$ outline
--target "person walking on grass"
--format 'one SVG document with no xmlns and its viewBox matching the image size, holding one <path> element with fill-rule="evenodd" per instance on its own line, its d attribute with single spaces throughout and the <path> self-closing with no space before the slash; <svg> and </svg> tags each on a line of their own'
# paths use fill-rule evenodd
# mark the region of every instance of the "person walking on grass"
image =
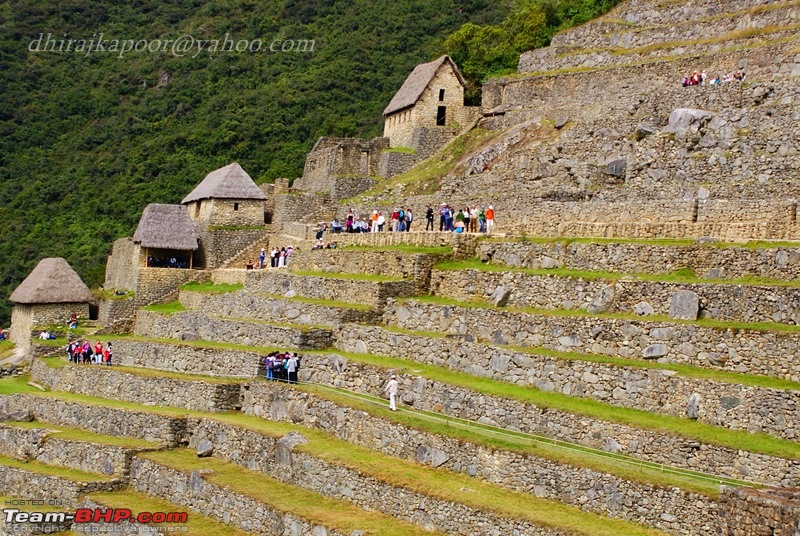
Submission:
<svg viewBox="0 0 800 536">
<path fill-rule="evenodd" d="M 385 388 L 385 392 L 389 395 L 389 406 L 392 411 L 397 411 L 396 404 L 396 399 L 398 388 L 398 383 L 394 374 L 392 374 Z"/>
</svg>

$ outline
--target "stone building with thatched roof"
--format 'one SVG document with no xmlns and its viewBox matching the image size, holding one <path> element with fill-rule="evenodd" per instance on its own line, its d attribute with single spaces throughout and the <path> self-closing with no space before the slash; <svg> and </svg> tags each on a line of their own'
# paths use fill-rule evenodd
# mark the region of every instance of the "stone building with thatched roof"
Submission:
<svg viewBox="0 0 800 536">
<path fill-rule="evenodd" d="M 427 135 L 419 129 L 433 129 L 437 127 L 449 129 L 462 129 L 478 116 L 478 107 L 468 107 L 464 105 L 465 80 L 451 58 L 445 55 L 431 62 L 417 65 L 391 100 L 384 111 L 384 137 L 389 138 L 391 147 L 408 147 L 415 148 L 419 145 L 430 144 L 424 140 L 416 140 L 415 137 Z"/>
<path fill-rule="evenodd" d="M 133 243 L 139 247 L 138 256 L 138 265 L 145 267 L 193 268 L 193 253 L 199 248 L 196 232 L 186 207 L 182 205 L 158 204 L 149 204 L 145 209 L 141 217 L 137 228 L 133 236 Z"/>
<path fill-rule="evenodd" d="M 233 163 L 209 173 L 193 191 L 181 201 L 187 207 L 192 221 L 214 226 L 263 226 L 265 222 L 265 202 L 267 197 L 238 163 Z"/>
<path fill-rule="evenodd" d="M 31 330 L 35 327 L 56 324 L 66 325 L 73 313 L 83 319 L 89 319 L 89 306 L 95 299 L 81 278 L 63 258 L 46 258 L 41 260 L 36 267 L 11 295 L 9 299 L 14 304 L 10 334 L 13 341 L 24 346 L 30 343 Z"/>
</svg>

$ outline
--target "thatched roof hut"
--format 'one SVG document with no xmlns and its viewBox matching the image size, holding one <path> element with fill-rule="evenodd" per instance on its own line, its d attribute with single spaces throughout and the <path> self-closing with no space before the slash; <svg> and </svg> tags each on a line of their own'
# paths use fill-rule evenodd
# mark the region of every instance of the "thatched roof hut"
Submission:
<svg viewBox="0 0 800 536">
<path fill-rule="evenodd" d="M 196 233 L 186 207 L 182 205 L 158 204 L 150 204 L 145 208 L 133 237 L 133 242 L 143 247 L 153 249 L 184 250 L 198 250 L 198 242 Z"/>
<path fill-rule="evenodd" d="M 193 191 L 182 200 L 182 205 L 204 199 L 266 200 L 268 198 L 238 163 L 233 163 L 208 174 L 205 178 Z"/>
<path fill-rule="evenodd" d="M 41 260 L 37 266 L 10 296 L 9 301 L 19 304 L 87 303 L 94 303 L 94 298 L 89 290 L 80 277 L 63 258 L 46 258 Z"/>
<path fill-rule="evenodd" d="M 415 105 L 436 74 L 439 68 L 445 63 L 449 63 L 462 86 L 466 87 L 466 82 L 454 62 L 449 56 L 445 55 L 431 62 L 417 65 L 394 96 L 382 114 L 388 115 L 408 107 Z"/>
</svg>

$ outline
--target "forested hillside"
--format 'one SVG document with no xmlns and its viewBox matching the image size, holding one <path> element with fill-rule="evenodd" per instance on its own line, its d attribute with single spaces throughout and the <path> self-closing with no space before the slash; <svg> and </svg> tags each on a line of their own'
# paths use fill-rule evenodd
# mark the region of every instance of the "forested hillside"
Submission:
<svg viewBox="0 0 800 536">
<path fill-rule="evenodd" d="M 101 282 L 105 258 L 114 239 L 131 233 L 144 206 L 151 202 L 179 202 L 210 170 L 238 160 L 257 182 L 300 175 L 306 153 L 319 136 L 378 136 L 382 131 L 382 110 L 414 65 L 442 53 L 442 39 L 468 21 L 483 24 L 503 20 L 505 7 L 490 0 L 364 0 L 174 1 L 135 0 L 128 2 L 14 0 L 0 5 L 0 323 L 8 322 L 7 296 L 42 256 L 64 256 L 91 286 Z M 43 33 L 57 39 L 88 39 L 103 32 L 103 39 L 175 39 L 184 34 L 200 39 L 263 40 L 265 50 L 274 39 L 314 40 L 313 52 L 217 52 L 177 57 L 168 52 L 86 53 L 29 52 L 29 45 Z"/>
</svg>

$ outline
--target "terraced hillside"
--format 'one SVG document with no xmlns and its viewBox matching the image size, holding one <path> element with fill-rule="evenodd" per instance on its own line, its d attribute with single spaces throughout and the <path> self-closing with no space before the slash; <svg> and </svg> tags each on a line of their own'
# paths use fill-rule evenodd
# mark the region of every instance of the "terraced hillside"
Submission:
<svg viewBox="0 0 800 536">
<path fill-rule="evenodd" d="M 402 200 L 418 207 L 445 201 L 456 207 L 493 203 L 503 230 L 542 236 L 691 237 L 711 236 L 722 239 L 799 238 L 796 211 L 800 138 L 798 78 L 800 74 L 799 5 L 793 1 L 679 1 L 642 0 L 625 2 L 601 18 L 557 35 L 550 47 L 522 54 L 517 75 L 490 80 L 483 86 L 483 119 L 476 129 L 415 170 L 380 184 L 358 199 L 365 210 Z M 704 70 L 708 77 L 705 85 L 682 87 L 682 78 Z M 744 71 L 745 81 L 709 82 Z"/>
<path fill-rule="evenodd" d="M 362 246 L 299 254 L 288 271 L 220 269 L 211 274 L 212 283 L 186 285 L 175 303 L 139 310 L 132 335 L 103 335 L 115 348 L 116 367 L 69 364 L 59 356 L 33 360 L 31 376 L 48 391 L 34 393 L 21 382 L 2 384 L 0 443 L 4 495 L 47 500 L 68 493 L 67 509 L 93 501 L 146 510 L 150 500 L 169 501 L 169 511 L 188 510 L 190 519 L 263 534 L 767 534 L 791 534 L 797 524 L 797 506 L 781 496 L 800 484 L 800 451 L 796 440 L 800 383 L 793 353 L 800 331 L 775 315 L 793 308 L 797 290 L 791 276 L 780 277 L 782 257 L 800 254 L 800 248 L 765 243 L 750 247 L 669 242 L 482 240 L 427 233 L 405 233 L 406 245 L 380 246 L 381 236 L 357 237 Z M 580 266 L 587 252 L 624 250 L 641 249 L 639 273 L 597 273 Z M 263 356 L 274 348 L 300 354 L 299 385 L 265 380 Z M 710 279 L 688 273 L 700 257 L 710 271 L 721 266 L 760 266 L 772 278 L 745 282 L 735 270 Z M 691 292 L 698 299 L 695 320 L 672 318 L 668 303 Z M 389 374 L 399 375 L 400 412 L 388 411 L 383 392 Z M 459 259 L 442 246 L 427 246 L 435 236 L 441 245 L 455 240 Z M 747 291 L 772 297 L 752 306 Z M 408 272 L 407 266 L 428 266 L 428 276 Z M 527 268 L 555 261 L 560 267 Z"/>
</svg>

